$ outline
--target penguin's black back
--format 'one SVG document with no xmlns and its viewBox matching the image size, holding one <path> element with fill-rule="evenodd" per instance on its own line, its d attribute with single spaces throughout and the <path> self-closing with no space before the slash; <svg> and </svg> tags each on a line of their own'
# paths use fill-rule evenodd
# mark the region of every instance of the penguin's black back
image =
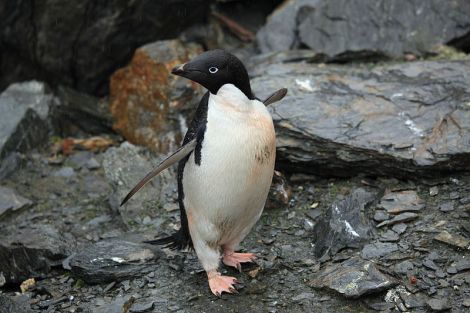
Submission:
<svg viewBox="0 0 470 313">
<path fill-rule="evenodd" d="M 185 166 L 192 153 L 195 155 L 195 163 L 200 165 L 201 161 L 201 150 L 207 123 L 208 102 L 210 93 L 208 91 L 202 98 L 198 106 L 194 117 L 183 140 L 183 146 L 195 138 L 197 143 L 194 151 L 184 158 L 178 163 L 177 182 L 178 180 L 178 199 L 180 210 L 181 227 L 178 231 L 167 237 L 147 242 L 152 244 L 163 245 L 171 249 L 175 249 L 179 250 L 187 248 L 193 248 L 193 245 L 189 230 L 187 217 L 184 204 L 183 174 Z"/>
</svg>

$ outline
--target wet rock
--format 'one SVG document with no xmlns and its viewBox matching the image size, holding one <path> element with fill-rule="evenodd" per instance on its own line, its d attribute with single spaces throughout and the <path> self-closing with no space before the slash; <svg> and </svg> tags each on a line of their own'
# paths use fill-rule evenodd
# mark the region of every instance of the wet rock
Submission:
<svg viewBox="0 0 470 313">
<path fill-rule="evenodd" d="M 452 246 L 457 247 L 463 249 L 470 249 L 470 240 L 462 236 L 454 234 L 451 234 L 445 230 L 434 237 L 435 240 L 448 244 Z"/>
<path fill-rule="evenodd" d="M 380 272 L 375 265 L 375 264 L 369 261 L 365 261 L 357 257 L 354 257 L 341 263 L 328 266 L 316 274 L 316 278 L 308 284 L 316 288 L 328 288 L 336 291 L 348 298 L 357 298 L 363 295 L 379 292 L 386 290 L 396 285 L 398 283 L 394 279 Z"/>
<path fill-rule="evenodd" d="M 12 300 L 11 298 L 4 294 L 0 293 L 0 312 L 3 313 L 29 313 L 32 312 L 28 309 Z"/>
<path fill-rule="evenodd" d="M 261 98 L 268 96 L 269 91 L 285 87 L 289 89 L 289 97 L 270 106 L 277 133 L 277 168 L 295 172 L 336 176 L 351 176 L 359 173 L 400 177 L 440 175 L 445 172 L 470 169 L 470 112 L 466 107 L 470 97 L 470 86 L 466 83 L 470 78 L 470 63 L 466 61 L 424 61 L 410 63 L 378 66 L 369 71 L 352 67 L 316 66 L 297 63 L 276 64 L 254 68 L 252 83 L 255 93 Z"/>
<path fill-rule="evenodd" d="M 86 282 L 91 284 L 100 283 L 106 283 L 116 281 L 120 281 L 131 278 L 141 276 L 154 270 L 157 265 L 156 261 L 159 257 L 152 246 L 121 239 L 111 239 L 98 242 L 87 247 L 75 254 L 69 261 L 70 266 L 73 274 L 81 278 Z"/>
<path fill-rule="evenodd" d="M 378 205 L 378 207 L 386 210 L 390 214 L 398 214 L 404 212 L 414 212 L 419 211 L 425 206 L 425 202 L 417 195 L 416 191 L 412 190 L 407 190 L 405 191 L 391 192 L 384 195 Z"/>
<path fill-rule="evenodd" d="M 427 303 L 432 310 L 437 311 L 445 311 L 451 309 L 451 307 L 448 302 L 448 299 L 442 298 L 440 299 L 429 299 L 427 302 Z"/>
<path fill-rule="evenodd" d="M 115 120 L 113 128 L 120 133 L 131 143 L 146 146 L 155 151 L 166 153 L 174 149 L 181 140 L 186 127 L 185 117 L 181 115 L 183 109 L 191 108 L 192 113 L 202 95 L 200 87 L 186 79 L 170 74 L 173 67 L 186 62 L 201 52 L 201 48 L 196 45 L 185 45 L 178 40 L 167 40 L 149 44 L 137 49 L 130 64 L 126 67 L 115 72 L 111 78 L 110 87 L 110 110 Z"/>
<path fill-rule="evenodd" d="M 13 189 L 6 187 L 0 186 L 0 217 L 7 212 L 15 211 L 20 209 L 31 205 L 32 201 L 17 194 Z"/>
<path fill-rule="evenodd" d="M 445 212 L 449 212 L 454 210 L 454 206 L 453 202 L 443 202 L 445 203 L 441 203 L 439 206 L 440 211 Z"/>
<path fill-rule="evenodd" d="M 314 252 L 318 259 L 326 254 L 333 255 L 343 249 L 348 247 L 353 248 L 361 247 L 371 237 L 371 227 L 364 213 L 365 208 L 375 200 L 375 195 L 359 187 L 343 200 L 335 202 L 326 213 L 315 225 L 313 231 L 313 239 L 315 243 Z"/>
<path fill-rule="evenodd" d="M 8 234 L 0 234 L 0 267 L 6 279 L 7 283 L 20 283 L 29 278 L 44 278 L 50 271 L 52 266 L 58 266 L 73 250 L 75 245 L 75 241 L 70 235 L 62 233 L 49 225 L 34 225 L 29 228 L 19 229 L 14 233 Z"/>
<path fill-rule="evenodd" d="M 390 220 L 385 221 L 377 225 L 377 227 L 382 227 L 386 225 L 393 225 L 395 224 L 408 222 L 416 219 L 417 217 L 418 219 L 418 214 L 410 212 L 407 212 L 397 215 Z"/>
<path fill-rule="evenodd" d="M 271 15 L 266 25 L 258 32 L 257 37 L 259 46 L 263 52 L 286 50 L 302 46 L 306 46 L 330 60 L 350 60 L 355 58 L 379 56 L 400 57 L 410 53 L 416 56 L 425 55 L 436 51 L 435 46 L 450 43 L 462 49 L 469 49 L 468 39 L 470 27 L 467 23 L 468 15 L 459 13 L 470 11 L 470 5 L 464 0 L 443 4 L 438 1 L 432 1 L 412 0 L 398 6 L 384 0 L 377 1 L 372 5 L 367 1 L 355 1 L 335 0 L 331 1 L 321 0 L 291 0 L 284 4 Z M 424 21 L 423 16 L 430 17 Z"/>
<path fill-rule="evenodd" d="M 117 68 L 128 62 L 136 48 L 146 43 L 157 40 L 174 38 L 187 27 L 195 23 L 206 21 L 208 12 L 209 2 L 201 0 L 181 1 L 155 1 L 145 0 L 130 2 L 113 1 L 99 4 L 91 1 L 77 3 L 50 0 L 37 4 L 34 8 L 23 3 L 16 2 L 0 8 L 0 36 L 2 44 L 0 59 L 4 59 L 0 72 L 5 73 L 0 81 L 0 89 L 10 82 L 38 77 L 47 78 L 50 83 L 67 85 L 83 92 L 102 95 L 107 91 L 109 75 Z"/>
<path fill-rule="evenodd" d="M 0 96 L 0 127 L 0 161 L 12 152 L 24 152 L 41 146 L 47 142 L 49 133 L 52 129 L 50 120 L 52 113 L 55 100 L 54 96 L 49 93 L 45 84 L 35 81 L 20 83 L 10 85 Z"/>
<path fill-rule="evenodd" d="M 399 274 L 405 275 L 410 273 L 414 268 L 414 267 L 413 263 L 407 260 L 401 262 L 396 264 L 394 267 L 394 271 Z"/>
<path fill-rule="evenodd" d="M 128 225 L 134 227 L 142 222 L 140 218 L 144 215 L 148 215 L 152 212 L 156 213 L 159 207 L 163 206 L 165 202 L 174 202 L 173 196 L 175 195 L 176 187 L 176 171 L 173 167 L 164 171 L 157 176 L 148 184 L 144 187 L 130 200 L 123 206 L 118 206 L 127 193 L 149 172 L 163 160 L 163 157 L 157 158 L 146 149 L 137 147 L 125 141 L 120 147 L 114 147 L 107 150 L 103 157 L 103 166 L 106 177 L 112 186 L 114 191 L 111 197 L 111 204 L 115 210 L 119 210 L 124 222 Z"/>
<path fill-rule="evenodd" d="M 290 197 L 292 192 L 290 187 L 287 182 L 287 180 L 283 174 L 278 171 L 274 171 L 273 179 L 268 196 L 265 206 L 265 209 L 284 209 L 288 207 Z"/>
<path fill-rule="evenodd" d="M 368 259 L 374 259 L 383 257 L 392 253 L 399 250 L 397 244 L 393 243 L 383 242 L 375 242 L 377 243 L 373 243 L 365 245 L 362 250 L 361 254 L 363 258 Z"/>
</svg>

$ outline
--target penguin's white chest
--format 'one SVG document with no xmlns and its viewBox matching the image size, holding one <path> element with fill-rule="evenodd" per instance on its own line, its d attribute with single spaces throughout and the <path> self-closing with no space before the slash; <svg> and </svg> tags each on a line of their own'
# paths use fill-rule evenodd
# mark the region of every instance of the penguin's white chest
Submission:
<svg viewBox="0 0 470 313">
<path fill-rule="evenodd" d="M 200 165 L 195 164 L 193 153 L 186 164 L 183 177 L 184 200 L 189 222 L 201 224 L 206 224 L 208 234 L 218 233 L 218 235 L 228 237 L 253 225 L 259 217 L 264 206 L 271 182 L 274 168 L 275 154 L 275 134 L 271 116 L 263 104 L 256 100 L 250 100 L 233 85 L 223 85 L 216 95 L 210 95 L 208 106 L 206 130 L 202 144 Z"/>
</svg>

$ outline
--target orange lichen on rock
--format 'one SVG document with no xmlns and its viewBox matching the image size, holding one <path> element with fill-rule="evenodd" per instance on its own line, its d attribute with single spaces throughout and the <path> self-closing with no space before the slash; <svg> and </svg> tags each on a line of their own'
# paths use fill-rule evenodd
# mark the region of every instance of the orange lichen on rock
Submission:
<svg viewBox="0 0 470 313">
<path fill-rule="evenodd" d="M 181 101 L 177 101 L 180 96 L 174 91 L 183 88 L 193 92 L 200 90 L 195 84 L 177 82 L 182 79 L 171 74 L 171 69 L 178 64 L 186 62 L 191 58 L 201 52 L 200 48 L 194 45 L 184 46 L 179 40 L 168 40 L 150 44 L 137 49 L 130 64 L 114 73 L 111 78 L 110 85 L 110 110 L 115 120 L 112 128 L 120 133 L 129 141 L 135 144 L 147 146 L 155 151 L 166 153 L 174 142 L 181 137 L 178 121 L 175 117 L 180 109 Z M 180 94 L 187 94 L 183 90 Z"/>
</svg>

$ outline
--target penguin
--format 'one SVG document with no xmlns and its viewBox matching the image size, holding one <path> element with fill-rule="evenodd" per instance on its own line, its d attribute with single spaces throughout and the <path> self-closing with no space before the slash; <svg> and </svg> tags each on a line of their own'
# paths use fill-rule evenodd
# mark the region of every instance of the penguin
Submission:
<svg viewBox="0 0 470 313">
<path fill-rule="evenodd" d="M 122 201 L 122 206 L 141 188 L 160 172 L 178 161 L 178 199 L 180 210 L 181 226 L 179 230 L 170 236 L 148 242 L 176 249 L 193 248 L 207 275 L 210 290 L 218 297 L 223 293 L 235 293 L 236 278 L 222 275 L 219 271 L 220 259 L 226 265 L 241 269 L 241 264 L 256 261 L 255 253 L 242 253 L 236 252 L 240 243 L 246 236 L 261 216 L 270 187 L 274 169 L 276 148 L 276 138 L 272 118 L 266 106 L 282 99 L 288 93 L 286 88 L 278 90 L 262 102 L 254 96 L 246 68 L 238 58 L 225 50 L 217 49 L 204 52 L 187 63 L 177 66 L 172 70 L 172 74 L 184 77 L 201 85 L 207 89 L 198 106 L 194 117 L 183 140 L 182 146 L 143 178 Z"/>
</svg>

